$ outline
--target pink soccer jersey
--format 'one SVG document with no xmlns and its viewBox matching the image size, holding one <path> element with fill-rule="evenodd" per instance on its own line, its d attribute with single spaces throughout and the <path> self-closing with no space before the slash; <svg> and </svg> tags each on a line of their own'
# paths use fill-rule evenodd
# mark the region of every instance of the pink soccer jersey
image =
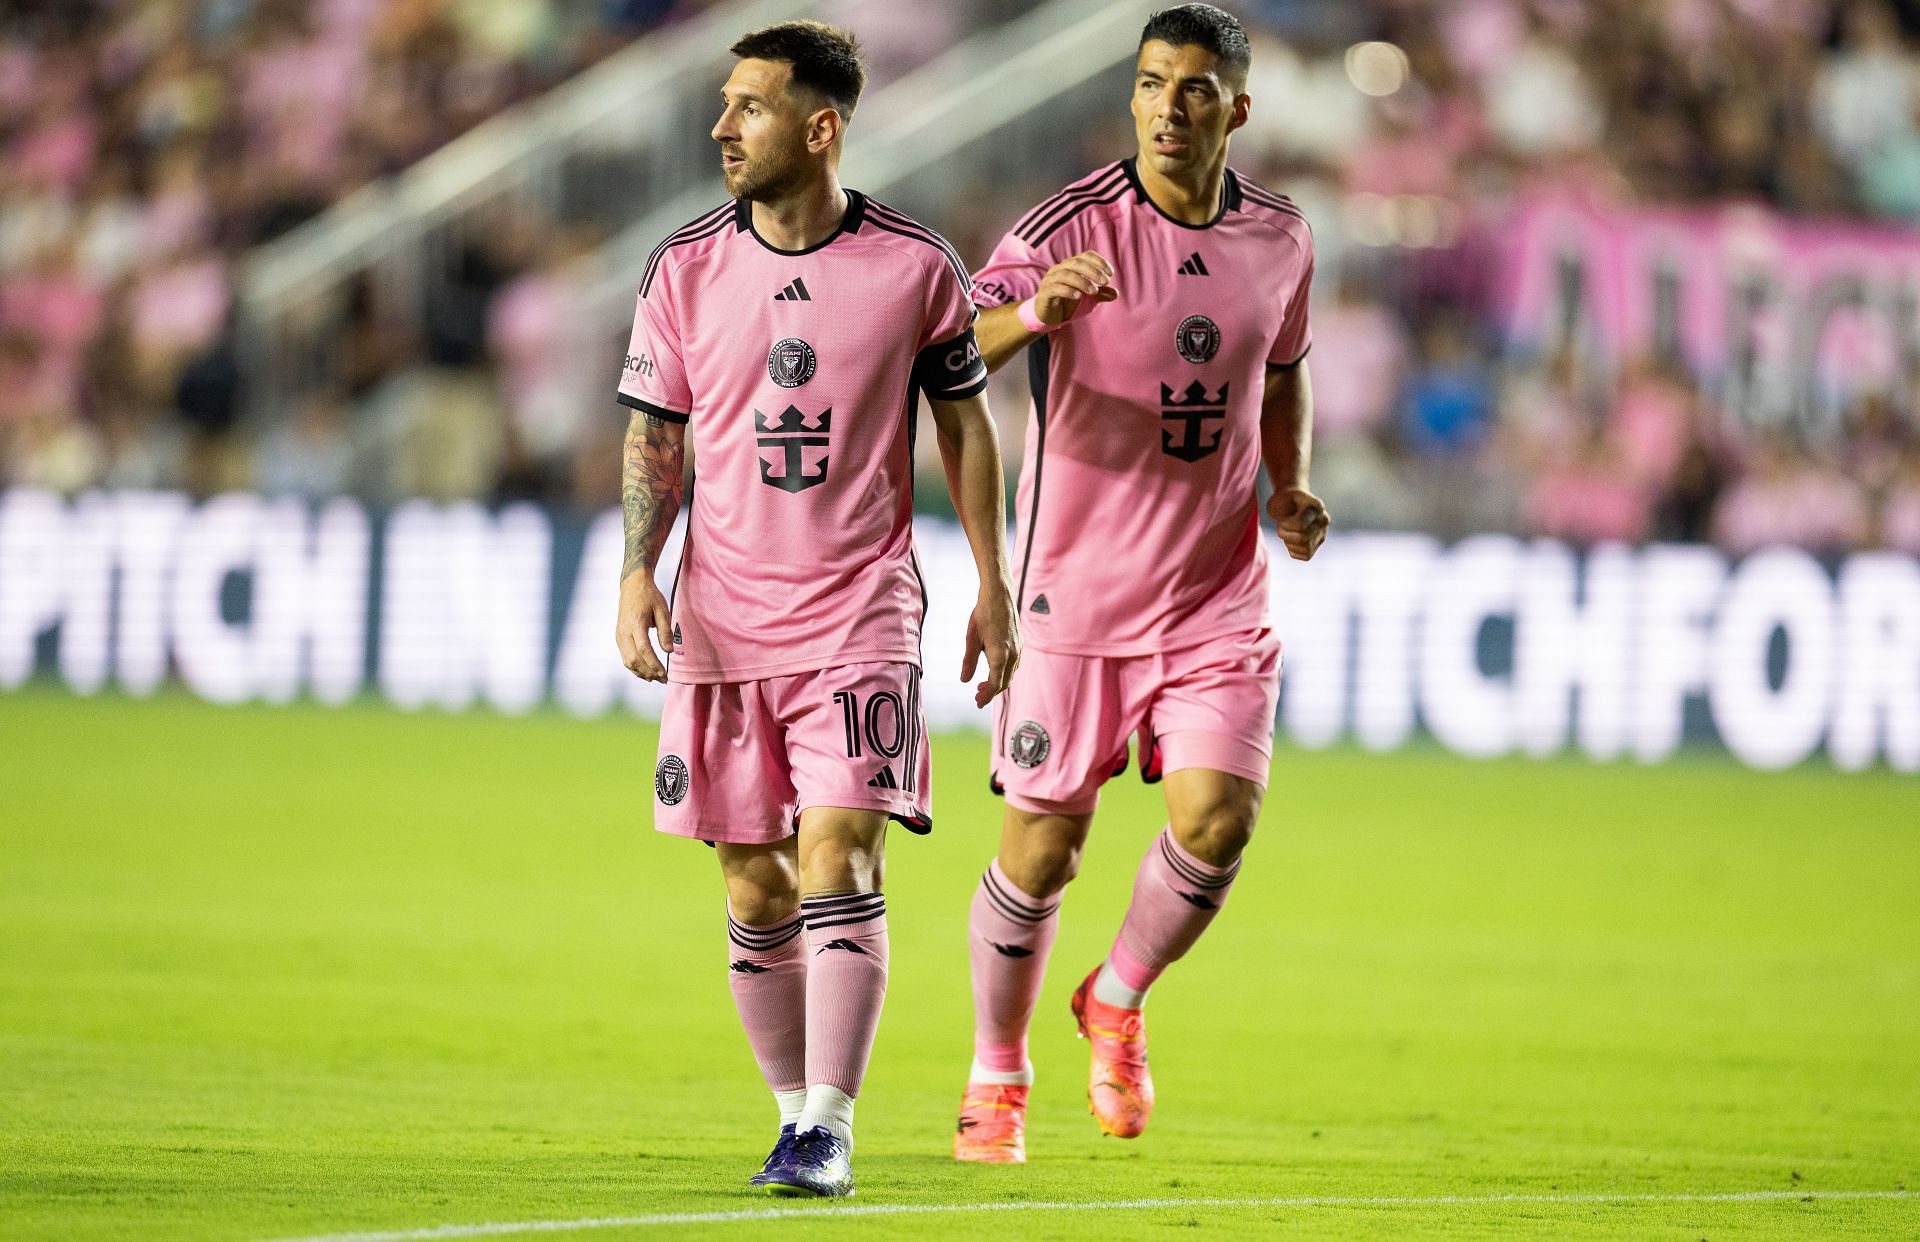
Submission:
<svg viewBox="0 0 1920 1242">
<path fill-rule="evenodd" d="M 1090 656 L 1141 655 L 1267 625 L 1267 560 L 1259 530 L 1255 481 L 1261 464 L 1259 423 L 1267 368 L 1297 366 L 1310 348 L 1307 302 L 1313 263 L 1311 233 L 1292 202 L 1227 171 L 1220 214 L 1207 226 L 1172 221 L 1149 200 L 1130 159 L 1108 166 L 1038 205 L 1017 223 L 973 281 L 975 303 L 988 308 L 1030 298 L 1051 265 L 1090 249 L 1112 262 L 1118 295 L 1027 347 L 1034 404 L 1018 492 L 1017 571 L 1023 638 L 1035 649 Z"/>
<path fill-rule="evenodd" d="M 675 632 L 668 677 L 686 683 L 742 682 L 846 665 L 881 662 L 919 663 L 919 630 L 926 602 L 911 533 L 911 447 L 918 397 L 961 398 L 983 390 L 987 376 L 974 342 L 966 271 L 944 239 L 902 214 L 849 190 L 847 212 L 837 233 L 803 252 L 778 251 L 755 234 L 745 200 L 719 207 L 670 236 L 655 250 L 645 271 L 619 393 L 622 404 L 689 426 L 697 477 L 673 605 Z"/>
</svg>

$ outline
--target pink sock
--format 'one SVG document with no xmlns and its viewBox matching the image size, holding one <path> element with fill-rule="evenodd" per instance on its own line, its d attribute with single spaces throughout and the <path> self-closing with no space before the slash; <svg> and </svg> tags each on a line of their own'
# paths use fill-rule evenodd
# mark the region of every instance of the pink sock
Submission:
<svg viewBox="0 0 1920 1242">
<path fill-rule="evenodd" d="M 769 1089 L 779 1092 L 805 1088 L 807 958 L 800 916 L 769 926 L 754 926 L 734 920 L 730 911 L 728 921 L 730 987 L 756 1059 Z"/>
<path fill-rule="evenodd" d="M 865 1074 L 886 990 L 889 954 L 884 896 L 876 892 L 806 898 L 800 903 L 807 939 L 805 1078 L 807 1085 L 825 1084 L 857 1097 Z"/>
<path fill-rule="evenodd" d="M 1168 965 L 1183 956 L 1212 922 L 1226 898 L 1239 869 L 1239 859 L 1224 868 L 1208 864 L 1180 848 L 1168 828 L 1153 842 L 1138 870 L 1129 907 L 1107 963 L 1130 989 L 1144 993 Z"/>
<path fill-rule="evenodd" d="M 969 931 L 972 983 L 976 1021 L 975 1058 L 983 1068 L 1014 1074 L 1028 1068 L 1028 1028 L 1041 988 L 1048 956 L 1057 931 L 1059 898 L 1038 902 L 1009 881 L 996 859 L 984 873 L 971 905 Z"/>
</svg>

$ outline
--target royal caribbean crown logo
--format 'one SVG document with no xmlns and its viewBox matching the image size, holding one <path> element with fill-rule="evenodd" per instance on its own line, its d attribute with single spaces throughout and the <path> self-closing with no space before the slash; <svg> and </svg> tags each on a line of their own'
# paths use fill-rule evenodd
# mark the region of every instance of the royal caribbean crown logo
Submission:
<svg viewBox="0 0 1920 1242">
<path fill-rule="evenodd" d="M 754 417 L 760 456 L 761 482 L 789 493 L 796 493 L 823 483 L 827 477 L 832 409 L 828 408 L 811 421 L 795 406 L 789 405 L 772 424 L 757 408 Z"/>
<path fill-rule="evenodd" d="M 1217 395 L 1210 395 L 1205 384 L 1196 379 L 1177 397 L 1170 385 L 1162 383 L 1160 387 L 1163 424 L 1181 423 L 1179 435 L 1171 425 L 1163 425 L 1162 448 L 1166 454 L 1188 462 L 1196 462 L 1216 452 L 1220 444 L 1224 429 L 1213 429 L 1209 439 L 1207 421 L 1213 419 L 1225 419 L 1230 383 L 1223 382 Z"/>
</svg>

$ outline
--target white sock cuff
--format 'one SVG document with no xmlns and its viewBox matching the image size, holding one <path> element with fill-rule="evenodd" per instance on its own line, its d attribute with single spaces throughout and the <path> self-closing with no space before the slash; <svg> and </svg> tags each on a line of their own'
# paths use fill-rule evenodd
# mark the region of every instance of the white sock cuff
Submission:
<svg viewBox="0 0 1920 1242">
<path fill-rule="evenodd" d="M 804 1110 L 808 1096 L 808 1090 L 803 1087 L 793 1090 L 772 1092 L 779 1112 L 781 1125 L 797 1125 L 799 1119 Z"/>
<path fill-rule="evenodd" d="M 805 1107 L 796 1123 L 796 1131 L 800 1134 L 822 1126 L 851 1147 L 853 1140 L 853 1125 L 855 1098 L 838 1088 L 825 1084 L 814 1084 L 807 1087 Z"/>
<path fill-rule="evenodd" d="M 969 1082 L 981 1084 L 1031 1086 L 1034 1080 L 1034 1070 L 1030 1061 L 1021 1070 L 1013 1071 L 992 1070 L 986 1067 L 976 1058 L 972 1063 L 969 1073 Z"/>
<path fill-rule="evenodd" d="M 1141 1009 L 1148 993 L 1131 989 L 1115 972 L 1110 962 L 1103 962 L 1094 982 L 1092 990 L 1094 997 L 1102 1003 L 1124 1009 Z"/>
</svg>

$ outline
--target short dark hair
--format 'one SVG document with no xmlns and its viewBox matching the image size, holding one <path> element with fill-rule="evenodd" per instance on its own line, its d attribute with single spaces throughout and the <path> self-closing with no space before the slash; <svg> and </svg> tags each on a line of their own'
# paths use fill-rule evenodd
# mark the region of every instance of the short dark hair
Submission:
<svg viewBox="0 0 1920 1242">
<path fill-rule="evenodd" d="M 796 20 L 778 23 L 744 35 L 729 49 L 737 58 L 787 62 L 791 67 L 793 85 L 813 91 L 826 99 L 846 119 L 850 119 L 867 80 L 859 44 L 852 32 L 813 20 Z"/>
<path fill-rule="evenodd" d="M 1142 31 L 1140 47 L 1151 41 L 1162 41 L 1177 47 L 1187 45 L 1199 46 L 1213 55 L 1226 75 L 1243 85 L 1251 64 L 1251 48 L 1243 27 L 1235 16 L 1211 4 L 1193 3 L 1159 11 L 1151 15 Z"/>
</svg>

